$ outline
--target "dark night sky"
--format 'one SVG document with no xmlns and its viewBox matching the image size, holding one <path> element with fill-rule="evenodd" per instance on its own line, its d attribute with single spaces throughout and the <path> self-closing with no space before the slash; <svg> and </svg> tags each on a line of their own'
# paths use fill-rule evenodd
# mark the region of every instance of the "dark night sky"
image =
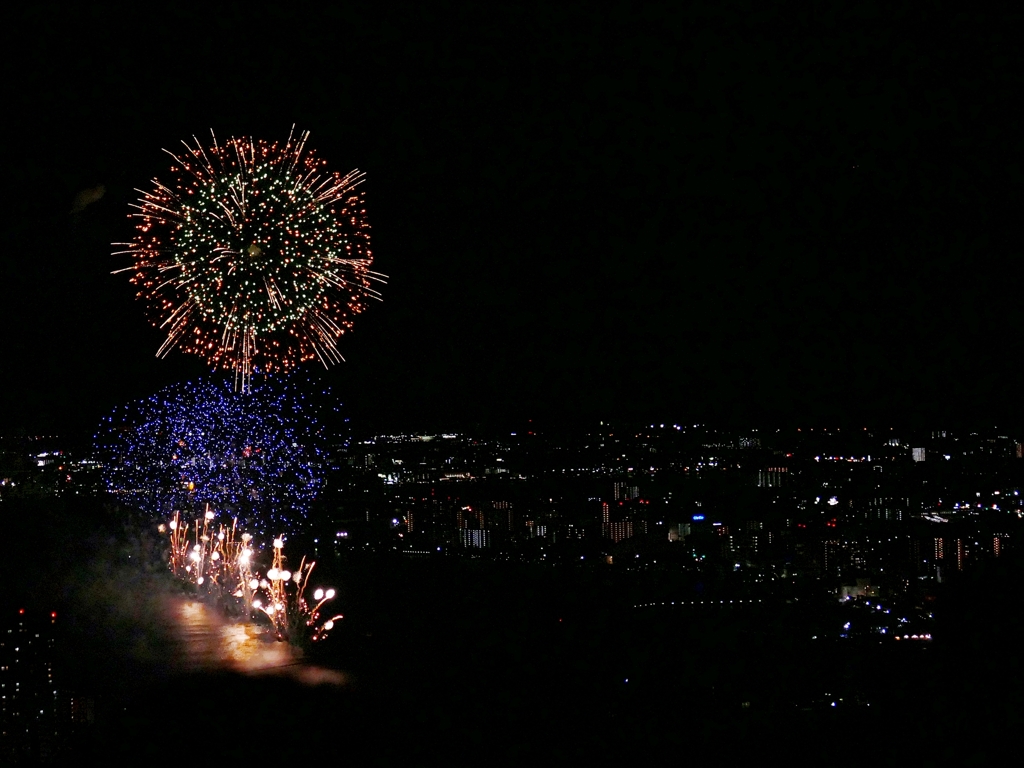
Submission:
<svg viewBox="0 0 1024 768">
<path fill-rule="evenodd" d="M 153 17 L 34 11 L 10 17 L 5 44 L 4 278 L 0 283 L 0 428 L 86 430 L 114 405 L 203 373 L 205 366 L 180 354 L 154 359 L 162 334 L 148 326 L 109 244 L 130 238 L 127 210 L 133 191 L 166 169 L 161 150 L 194 135 L 284 137 L 295 122 L 334 170 L 364 169 L 377 268 L 390 276 L 383 304 L 374 304 L 341 345 L 348 362 L 322 375 L 356 414 L 384 421 L 640 416 L 667 419 L 758 419 L 821 423 L 900 420 L 1021 422 L 1021 345 L 1021 56 L 1007 19 L 871 15 L 796 17 L 751 10 L 758 4 L 732 4 L 714 15 L 622 12 L 596 17 L 543 7 L 517 11 L 399 10 L 376 16 L 350 10 L 298 18 L 285 5 L 206 17 L 168 10 Z M 104 183 L 106 196 L 75 216 L 68 215 L 76 192 Z"/>
</svg>

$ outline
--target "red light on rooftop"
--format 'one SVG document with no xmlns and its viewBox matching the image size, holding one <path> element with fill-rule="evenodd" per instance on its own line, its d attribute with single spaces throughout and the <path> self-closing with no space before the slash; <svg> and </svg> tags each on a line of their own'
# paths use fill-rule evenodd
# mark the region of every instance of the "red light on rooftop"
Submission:
<svg viewBox="0 0 1024 768">
<path fill-rule="evenodd" d="M 19 614 L 23 615 L 25 613 L 25 609 L 21 608 L 23 609 L 19 609 Z"/>
</svg>

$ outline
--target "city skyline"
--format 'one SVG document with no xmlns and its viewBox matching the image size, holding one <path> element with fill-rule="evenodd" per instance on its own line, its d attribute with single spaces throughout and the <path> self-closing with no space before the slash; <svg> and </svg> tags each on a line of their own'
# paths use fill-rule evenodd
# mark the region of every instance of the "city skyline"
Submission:
<svg viewBox="0 0 1024 768">
<path fill-rule="evenodd" d="M 1024 430 L 727 429 L 659 422 L 551 432 L 406 433 L 328 437 L 323 462 L 326 484 L 305 525 L 289 531 L 287 549 L 310 557 L 287 567 L 316 566 L 316 585 L 338 586 L 332 636 L 303 663 L 284 666 L 330 684 L 299 684 L 294 715 L 304 723 L 356 702 L 361 712 L 384 690 L 392 713 L 395 692 L 438 716 L 417 727 L 443 740 L 460 736 L 443 718 L 466 695 L 488 702 L 485 708 L 568 728 L 575 716 L 550 712 L 537 696 L 560 697 L 583 723 L 659 727 L 683 717 L 704 735 L 668 748 L 715 747 L 714 723 L 731 732 L 757 722 L 805 728 L 800 745 L 823 734 L 815 718 L 829 711 L 905 736 L 907 723 L 940 722 L 920 709 L 999 708 L 1003 668 L 1019 622 L 1012 598 L 1019 586 L 1024 507 Z M 193 595 L 201 576 L 184 593 L 155 554 L 169 535 L 178 576 L 194 541 L 221 547 L 209 530 L 234 530 L 233 511 L 183 499 L 174 515 L 140 514 L 110 500 L 99 457 L 48 439 L 0 439 L 0 507 L 9 513 L 14 572 L 35 574 L 5 589 L 0 627 L 20 633 L 23 607 L 67 622 L 44 666 L 26 667 L 28 643 L 8 641 L 0 675 L 15 691 L 3 716 L 9 744 L 42 750 L 106 748 L 112 732 L 125 751 L 152 749 L 152 742 L 119 738 L 137 709 L 144 721 L 175 706 L 161 680 L 173 674 L 171 690 L 191 691 L 185 681 L 202 682 L 213 718 L 224 711 L 219 699 L 241 684 L 261 692 L 260 620 L 221 626 Z M 947 682 L 947 674 L 977 664 L 979 642 L 984 649 L 986 693 Z M 245 567 L 280 569 L 278 542 L 251 540 Z M 359 730 L 355 750 L 378 749 L 388 741 L 350 714 L 342 726 Z M 56 694 L 59 708 L 26 712 L 22 702 Z M 628 731 L 620 749 L 650 749 L 650 736 Z M 67 547 L 89 570 L 70 570 L 53 551 Z M 906 743 L 917 754 L 936 749 L 935 737 Z M 134 641 L 110 647 L 111 633 L 129 632 Z M 109 669 L 133 669 L 129 686 Z M 65 531 L 57 539 L 46 534 L 54 523 Z M 53 736 L 33 735 L 53 723 Z"/>
</svg>

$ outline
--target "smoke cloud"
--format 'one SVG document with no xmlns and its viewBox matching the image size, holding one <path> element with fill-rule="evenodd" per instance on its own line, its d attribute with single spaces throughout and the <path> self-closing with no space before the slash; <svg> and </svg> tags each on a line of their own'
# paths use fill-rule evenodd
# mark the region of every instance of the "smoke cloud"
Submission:
<svg viewBox="0 0 1024 768">
<path fill-rule="evenodd" d="M 105 195 L 105 186 L 101 184 L 81 191 L 75 196 L 72 208 L 70 212 L 72 214 L 78 213 L 84 210 L 87 206 L 100 200 Z"/>
</svg>

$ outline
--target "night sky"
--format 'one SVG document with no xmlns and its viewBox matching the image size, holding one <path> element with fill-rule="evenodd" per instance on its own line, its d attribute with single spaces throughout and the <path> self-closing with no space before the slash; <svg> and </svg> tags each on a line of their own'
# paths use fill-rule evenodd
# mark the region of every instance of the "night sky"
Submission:
<svg viewBox="0 0 1024 768">
<path fill-rule="evenodd" d="M 1022 157 L 1020 48 L 1005 19 L 871 15 L 796 17 L 759 11 L 757 3 L 728 5 L 714 15 L 624 11 L 597 16 L 535 5 L 526 10 L 400 9 L 376 15 L 355 8 L 306 17 L 285 4 L 203 17 L 164 6 L 145 15 L 33 10 L 9 15 L 5 43 L 4 275 L 0 283 L 0 430 L 88 431 L 113 406 L 207 372 L 203 363 L 178 353 L 155 359 L 163 335 L 148 324 L 110 243 L 131 238 L 127 204 L 168 166 L 162 151 L 191 136 L 285 138 L 294 122 L 333 170 L 363 169 L 376 262 L 390 283 L 340 347 L 348 362 L 321 374 L 357 417 L 395 426 L 586 417 L 803 423 L 1020 423 L 1024 355 L 1021 343 Z M 72 214 L 76 194 L 102 183 L 104 196 Z"/>
</svg>

